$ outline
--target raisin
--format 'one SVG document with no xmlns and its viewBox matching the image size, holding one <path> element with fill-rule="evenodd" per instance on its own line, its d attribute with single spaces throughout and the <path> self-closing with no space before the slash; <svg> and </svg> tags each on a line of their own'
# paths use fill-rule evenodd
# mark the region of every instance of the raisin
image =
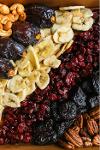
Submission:
<svg viewBox="0 0 100 150">
<path fill-rule="evenodd" d="M 41 36 L 40 31 L 40 29 L 34 25 L 28 22 L 22 22 L 18 21 L 14 23 L 12 27 L 13 33 L 12 31 L 12 36 L 14 40 L 20 43 L 25 46 L 27 46 L 31 44 L 36 44 L 39 40 Z"/>
<path fill-rule="evenodd" d="M 51 115 L 55 121 L 59 121 L 60 119 L 60 117 L 58 113 L 58 103 L 56 102 L 52 102 L 50 107 L 51 109 Z"/>
<path fill-rule="evenodd" d="M 81 87 L 85 94 L 88 95 L 89 95 L 93 93 L 93 86 L 91 78 L 88 78 L 86 79 L 82 82 Z"/>
<path fill-rule="evenodd" d="M 38 145 L 42 145 L 49 144 L 53 143 L 57 141 L 57 135 L 55 131 L 53 129 L 53 120 L 51 119 L 49 120 L 45 120 L 47 121 L 37 123 L 36 125 L 33 125 L 33 143 Z"/>
<path fill-rule="evenodd" d="M 93 75 L 93 76 L 92 80 L 94 89 L 97 94 L 99 94 L 99 85 L 100 87 L 99 78 L 99 72 L 97 70 Z"/>
<path fill-rule="evenodd" d="M 2 58 L 0 58 L 0 77 L 3 78 L 11 78 L 14 74 L 14 67 L 13 66 L 8 59 Z"/>
<path fill-rule="evenodd" d="M 60 119 L 62 120 L 66 120 L 66 119 L 70 120 L 75 118 L 77 114 L 77 107 L 75 103 L 71 101 L 65 102 L 64 101 L 59 104 L 58 112 L 59 110 Z"/>
<path fill-rule="evenodd" d="M 97 96 L 93 96 L 95 97 L 90 97 L 92 98 L 88 99 L 88 105 L 89 109 L 93 108 L 99 105 L 99 97 Z"/>
<path fill-rule="evenodd" d="M 35 5 L 33 6 L 29 6 L 26 8 L 26 12 L 28 21 L 29 21 L 37 25 L 38 27 L 43 28 L 48 28 L 52 26 L 55 21 L 55 11 L 52 9 L 46 6 Z"/>
<path fill-rule="evenodd" d="M 10 38 L 6 37 L 2 37 L 4 38 L 0 38 L 0 57 L 5 58 L 10 60 L 14 60 L 15 61 L 21 58 L 23 54 L 24 50 L 24 46 L 16 42 Z"/>
<path fill-rule="evenodd" d="M 76 90 L 75 94 L 73 98 L 74 103 L 75 102 L 77 106 L 81 108 L 86 106 L 86 96 L 82 89 L 80 88 L 82 87 L 78 87 L 77 92 Z"/>
</svg>

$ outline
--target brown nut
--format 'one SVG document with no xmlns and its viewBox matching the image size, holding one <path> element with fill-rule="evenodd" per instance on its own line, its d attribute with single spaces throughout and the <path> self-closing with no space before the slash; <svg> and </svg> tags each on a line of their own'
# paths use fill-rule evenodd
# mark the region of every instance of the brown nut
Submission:
<svg viewBox="0 0 100 150">
<path fill-rule="evenodd" d="M 94 135 L 93 141 L 93 145 L 98 146 L 100 146 L 100 135 L 98 133 L 95 137 Z"/>
<path fill-rule="evenodd" d="M 76 133 L 73 129 L 69 129 L 67 134 L 65 131 L 65 136 L 66 140 L 78 147 L 82 147 L 83 146 L 83 142 L 80 136 L 78 136 L 80 135 Z"/>
<path fill-rule="evenodd" d="M 93 135 L 98 133 L 98 131 L 99 131 L 97 122 L 93 119 L 89 119 L 88 121 L 87 119 L 87 128 L 90 135 Z"/>
<path fill-rule="evenodd" d="M 0 3 L 0 13 L 4 15 L 11 13 L 10 12 L 9 7 L 6 5 Z"/>
<path fill-rule="evenodd" d="M 23 5 L 19 3 L 17 3 L 13 4 L 10 8 L 10 12 L 11 10 L 14 15 L 15 11 L 20 15 L 25 11 L 23 10 L 25 10 Z"/>
<path fill-rule="evenodd" d="M 77 119 L 75 123 L 75 125 L 76 125 L 81 128 L 83 128 L 83 116 L 81 114 Z"/>
<path fill-rule="evenodd" d="M 24 11 L 23 13 L 19 15 L 19 20 L 22 21 L 26 20 L 26 13 Z"/>
<path fill-rule="evenodd" d="M 7 31 L 6 31 L 2 29 L 0 29 L 0 36 L 2 36 L 6 37 L 11 36 L 12 32 L 12 30 L 10 29 Z"/>
<path fill-rule="evenodd" d="M 91 117 L 95 120 L 99 120 L 100 118 L 100 110 L 98 105 L 97 107 L 96 107 L 91 111 L 89 113 Z"/>
<path fill-rule="evenodd" d="M 0 29 L 3 29 L 3 26 L 0 22 Z"/>
<path fill-rule="evenodd" d="M 60 146 L 61 146 L 66 149 L 73 149 L 71 150 L 75 149 L 75 146 L 71 143 L 67 143 L 61 140 L 58 141 L 58 142 Z"/>
<path fill-rule="evenodd" d="M 7 30 L 11 29 L 12 25 L 12 22 L 10 21 L 8 21 L 3 27 L 4 30 L 9 31 Z"/>
</svg>

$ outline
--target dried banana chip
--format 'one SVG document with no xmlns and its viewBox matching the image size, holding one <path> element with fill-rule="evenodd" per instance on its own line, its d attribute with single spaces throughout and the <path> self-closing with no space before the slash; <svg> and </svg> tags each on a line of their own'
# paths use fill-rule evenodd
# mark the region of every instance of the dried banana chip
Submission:
<svg viewBox="0 0 100 150">
<path fill-rule="evenodd" d="M 88 8 L 85 8 L 81 10 L 82 15 L 83 13 L 84 18 L 92 17 L 93 15 L 93 14 L 92 10 Z"/>
<path fill-rule="evenodd" d="M 55 55 L 52 55 L 52 56 L 45 59 L 44 61 L 44 65 L 48 66 L 52 68 L 58 68 L 60 66 L 61 62 L 61 61 L 57 59 Z"/>
<path fill-rule="evenodd" d="M 71 10 L 78 9 L 82 9 L 86 7 L 84 6 L 71 6 L 67 7 L 61 7 L 58 9 L 62 11 L 67 10 Z"/>
<path fill-rule="evenodd" d="M 50 35 L 51 35 L 51 29 L 47 28 L 46 29 L 42 29 L 40 30 L 41 34 L 41 37 L 42 39 Z"/>
<path fill-rule="evenodd" d="M 40 70 L 38 71 L 43 72 L 49 73 L 51 71 L 51 67 L 49 67 L 43 64 L 40 64 Z"/>
<path fill-rule="evenodd" d="M 39 69 L 40 67 L 39 60 L 37 54 L 35 52 L 34 48 L 30 45 L 27 50 L 28 51 L 28 55 L 27 56 L 33 65 L 34 66 L 35 64 L 36 69 Z"/>
<path fill-rule="evenodd" d="M 14 76 L 12 79 L 9 80 L 7 84 L 7 88 L 14 93 L 17 93 L 23 91 L 24 87 L 25 89 L 25 83 L 24 85 L 23 78 L 19 75 Z"/>
<path fill-rule="evenodd" d="M 73 44 L 73 40 L 72 39 L 69 43 L 65 43 L 61 49 L 56 55 L 57 58 L 61 55 L 68 49 L 69 49 L 72 44 Z"/>
<path fill-rule="evenodd" d="M 50 81 L 50 78 L 48 74 L 44 72 L 42 73 L 41 74 L 38 82 L 36 82 L 37 86 L 42 90 L 46 88 Z"/>
<path fill-rule="evenodd" d="M 32 79 L 25 78 L 24 81 L 26 85 L 25 89 L 26 93 L 26 95 L 30 95 L 33 91 L 35 91 L 36 88 L 34 80 L 33 82 Z"/>
<path fill-rule="evenodd" d="M 64 26 L 63 26 L 57 30 L 54 34 L 53 37 L 53 41 L 54 39 L 55 43 L 59 43 L 63 44 L 67 42 L 68 42 L 73 39 L 74 33 L 72 29 L 71 28 L 67 28 Z"/>
</svg>

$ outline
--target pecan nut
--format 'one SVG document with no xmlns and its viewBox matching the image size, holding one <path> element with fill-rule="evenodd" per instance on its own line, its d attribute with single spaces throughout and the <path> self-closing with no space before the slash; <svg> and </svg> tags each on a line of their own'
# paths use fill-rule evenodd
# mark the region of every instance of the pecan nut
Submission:
<svg viewBox="0 0 100 150">
<path fill-rule="evenodd" d="M 78 136 L 80 135 L 76 133 L 73 129 L 69 129 L 67 134 L 65 131 L 65 136 L 66 140 L 73 144 L 77 147 L 82 147 L 83 146 L 83 142 L 80 136 Z"/>
<path fill-rule="evenodd" d="M 94 135 L 93 141 L 93 145 L 98 146 L 100 146 L 100 135 L 98 133 L 95 137 Z"/>
<path fill-rule="evenodd" d="M 81 114 L 77 119 L 75 123 L 75 125 L 77 125 L 79 127 L 81 128 L 79 129 L 83 128 L 83 116 Z"/>
<path fill-rule="evenodd" d="M 59 142 L 59 145 L 66 149 L 71 149 L 71 150 L 75 149 L 75 146 L 71 143 L 67 143 L 61 140 L 57 141 Z"/>
<path fill-rule="evenodd" d="M 98 105 L 97 107 L 96 107 L 91 111 L 90 111 L 89 115 L 90 113 L 90 117 L 91 117 L 95 120 L 99 120 L 100 118 L 100 110 Z"/>
<path fill-rule="evenodd" d="M 89 119 L 88 121 L 87 119 L 87 128 L 90 135 L 93 135 L 98 133 L 98 131 L 99 131 L 97 122 L 93 119 Z"/>
</svg>

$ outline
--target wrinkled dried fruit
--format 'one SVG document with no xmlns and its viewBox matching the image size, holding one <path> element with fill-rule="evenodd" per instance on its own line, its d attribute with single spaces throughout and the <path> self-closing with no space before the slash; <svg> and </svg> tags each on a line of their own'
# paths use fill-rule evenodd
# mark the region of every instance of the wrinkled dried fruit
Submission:
<svg viewBox="0 0 100 150">
<path fill-rule="evenodd" d="M 25 21 L 26 22 L 22 22 L 18 21 L 14 23 L 12 27 L 12 31 L 13 29 L 12 35 L 13 39 L 25 46 L 27 46 L 31 44 L 36 44 L 39 40 L 41 38 L 40 29 L 36 26 L 30 23 Z"/>
<path fill-rule="evenodd" d="M 26 7 L 26 12 L 28 21 L 29 21 L 37 25 L 38 27 L 43 28 L 48 28 L 52 26 L 55 21 L 55 11 L 53 9 L 46 6 L 38 5 L 33 5 L 35 6 L 30 6 Z"/>
<path fill-rule="evenodd" d="M 23 54 L 23 53 L 25 50 L 24 46 L 16 42 L 12 39 L 7 37 L 8 38 L 4 37 L 1 37 L 0 40 L 0 57 L 5 58 L 10 60 L 14 60 L 15 61 L 21 58 Z"/>
</svg>

